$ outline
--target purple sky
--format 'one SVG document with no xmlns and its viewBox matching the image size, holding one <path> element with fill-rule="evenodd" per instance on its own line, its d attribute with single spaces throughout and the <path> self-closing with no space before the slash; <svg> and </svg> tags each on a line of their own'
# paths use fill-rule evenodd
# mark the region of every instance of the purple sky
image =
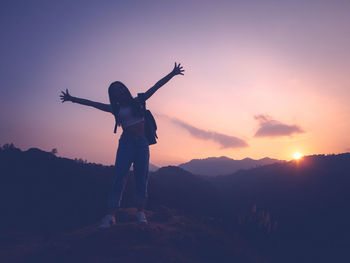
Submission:
<svg viewBox="0 0 350 263">
<path fill-rule="evenodd" d="M 350 1 L 3 1 L 0 12 L 1 48 L 0 144 L 11 142 L 23 149 L 37 147 L 47 150 L 58 148 L 58 155 L 109 164 L 114 162 L 118 136 L 113 135 L 113 119 L 111 115 L 94 109 L 69 103 L 60 104 L 59 91 L 68 88 L 71 95 L 108 103 L 107 88 L 112 81 L 119 80 L 125 83 L 134 95 L 150 87 L 172 69 L 174 61 L 182 62 L 187 74 L 173 79 L 149 100 L 148 106 L 157 118 L 160 141 L 151 148 L 151 161 L 157 165 L 176 164 L 195 158 L 224 155 L 237 159 L 271 157 L 289 160 L 297 150 L 303 154 L 343 152 L 350 148 L 350 80 Z"/>
</svg>

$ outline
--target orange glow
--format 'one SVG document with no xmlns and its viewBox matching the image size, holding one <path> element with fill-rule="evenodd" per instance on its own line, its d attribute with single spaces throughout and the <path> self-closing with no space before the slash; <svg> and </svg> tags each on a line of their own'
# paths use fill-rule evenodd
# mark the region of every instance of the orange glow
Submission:
<svg viewBox="0 0 350 263">
<path fill-rule="evenodd" d="M 298 152 L 296 152 L 295 154 L 294 152 L 293 158 L 296 160 L 298 160 L 302 158 L 302 154 Z"/>
</svg>

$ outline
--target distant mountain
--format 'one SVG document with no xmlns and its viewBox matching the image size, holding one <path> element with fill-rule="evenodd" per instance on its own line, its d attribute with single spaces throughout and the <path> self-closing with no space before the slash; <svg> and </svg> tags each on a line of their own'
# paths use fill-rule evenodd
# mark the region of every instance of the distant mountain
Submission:
<svg viewBox="0 0 350 263">
<path fill-rule="evenodd" d="M 149 172 L 154 172 L 158 170 L 159 168 L 159 167 L 151 163 L 149 163 Z M 131 170 L 133 170 L 133 166 L 131 166 Z"/>
<path fill-rule="evenodd" d="M 152 171 L 153 172 L 158 170 L 159 168 L 159 167 L 151 163 L 149 165 L 149 171 Z"/>
<path fill-rule="evenodd" d="M 250 158 L 246 158 L 241 160 L 236 160 L 223 156 L 219 157 L 211 157 L 203 159 L 193 159 L 186 163 L 181 164 L 178 166 L 194 174 L 204 175 L 211 176 L 231 174 L 241 169 L 248 169 L 266 165 L 274 163 L 281 162 L 280 160 L 268 158 L 264 158 L 256 160 Z"/>
</svg>

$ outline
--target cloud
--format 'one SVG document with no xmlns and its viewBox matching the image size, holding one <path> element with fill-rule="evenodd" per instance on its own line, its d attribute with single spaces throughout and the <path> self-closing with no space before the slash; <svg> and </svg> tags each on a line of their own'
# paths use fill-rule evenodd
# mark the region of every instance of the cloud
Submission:
<svg viewBox="0 0 350 263">
<path fill-rule="evenodd" d="M 236 137 L 223 134 L 212 131 L 203 130 L 195 127 L 180 120 L 173 118 L 168 117 L 172 122 L 182 128 L 186 129 L 193 137 L 205 140 L 211 140 L 216 142 L 220 144 L 222 149 L 223 148 L 237 148 L 248 147 L 248 143 L 243 140 Z"/>
<path fill-rule="evenodd" d="M 261 114 L 259 115 L 255 115 L 254 117 L 259 123 L 259 128 L 255 134 L 254 137 L 274 137 L 287 136 L 291 136 L 294 134 L 304 133 L 304 131 L 300 126 L 296 125 L 290 125 L 284 124 L 276 120 L 272 119 L 272 117 L 268 115 Z"/>
</svg>

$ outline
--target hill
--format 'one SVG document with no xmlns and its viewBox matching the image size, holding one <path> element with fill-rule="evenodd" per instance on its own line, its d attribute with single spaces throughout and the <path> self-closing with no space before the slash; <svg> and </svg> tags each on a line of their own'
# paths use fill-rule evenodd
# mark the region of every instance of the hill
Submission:
<svg viewBox="0 0 350 263">
<path fill-rule="evenodd" d="M 150 195 L 146 212 L 151 223 L 146 226 L 138 225 L 135 221 L 135 213 L 133 196 L 134 184 L 131 171 L 128 177 L 128 182 L 122 202 L 122 209 L 118 216 L 118 226 L 98 232 L 97 225 L 105 214 L 107 195 L 111 187 L 113 176 L 113 167 L 62 158 L 36 148 L 25 151 L 13 147 L 0 150 L 1 183 L 0 188 L 1 197 L 0 204 L 2 208 L 0 250 L 1 262 L 138 262 L 142 259 L 145 262 L 212 262 L 219 258 L 221 262 L 231 262 L 235 260 L 242 262 L 262 262 L 258 252 L 254 249 L 244 245 L 244 238 L 237 235 L 229 235 L 219 227 L 215 226 L 209 216 L 214 212 L 214 202 L 210 207 L 205 205 L 214 194 L 206 195 L 215 189 L 210 183 L 191 174 L 177 167 L 165 167 L 150 175 L 149 191 Z"/>
<path fill-rule="evenodd" d="M 162 167 L 156 172 L 150 173 L 149 198 L 146 209 L 150 219 L 149 229 L 134 224 L 133 200 L 134 186 L 131 172 L 128 177 L 128 182 L 122 204 L 125 214 L 118 218 L 125 220 L 119 226 L 104 235 L 95 231 L 95 226 L 105 213 L 107 196 L 113 179 L 113 167 L 89 163 L 57 157 L 53 154 L 33 148 L 25 152 L 13 147 L 0 150 L 0 203 L 2 211 L 1 222 L 1 257 L 9 259 L 23 258 L 48 261 L 50 256 L 69 262 L 74 258 L 94 262 L 97 256 L 103 261 L 124 260 L 130 263 L 137 259 L 135 252 L 153 261 L 152 254 L 158 252 L 158 258 L 173 258 L 174 262 L 218 262 L 209 253 L 226 255 L 219 262 L 315 262 L 347 262 L 349 258 L 347 251 L 350 232 L 348 207 L 350 179 L 350 154 L 305 156 L 302 160 L 271 164 L 247 170 L 240 170 L 230 175 L 211 177 L 195 175 L 178 167 Z M 162 251 L 156 250 L 164 240 L 165 244 Z M 82 254 L 82 250 L 92 257 L 90 261 Z M 228 247 L 232 248 L 233 254 L 228 253 Z M 92 249 L 98 246 L 95 255 Z"/>
<path fill-rule="evenodd" d="M 147 211 L 147 215 L 153 224 L 141 225 L 135 222 L 136 209 L 126 208 L 121 210 L 118 217 L 120 222 L 112 228 L 100 231 L 95 224 L 45 237 L 39 235 L 33 236 L 22 236 L 16 240 L 10 235 L 3 236 L 1 250 L 2 262 L 77 262 L 126 262 L 130 263 L 145 262 L 159 263 L 168 262 L 182 262 L 186 263 L 199 262 L 264 262 L 261 258 L 245 248 L 238 236 L 230 237 L 222 231 L 209 225 L 189 217 L 174 214 L 174 210 L 163 208 L 156 211 Z M 3 240 L 13 241 L 6 244 Z"/>
</svg>

